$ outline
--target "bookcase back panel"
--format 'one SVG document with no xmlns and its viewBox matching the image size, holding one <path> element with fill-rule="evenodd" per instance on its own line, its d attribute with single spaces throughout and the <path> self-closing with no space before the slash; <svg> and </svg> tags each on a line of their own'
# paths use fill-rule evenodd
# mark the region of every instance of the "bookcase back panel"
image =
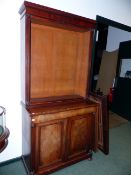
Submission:
<svg viewBox="0 0 131 175">
<path fill-rule="evenodd" d="M 91 32 L 79 32 L 57 28 L 50 26 L 45 26 L 38 24 L 32 23 L 31 26 L 31 84 L 31 98 L 41 98 L 53 96 L 73 95 L 77 95 L 86 96 L 87 80 L 88 77 L 87 74 L 89 67 L 89 52 Z"/>
</svg>

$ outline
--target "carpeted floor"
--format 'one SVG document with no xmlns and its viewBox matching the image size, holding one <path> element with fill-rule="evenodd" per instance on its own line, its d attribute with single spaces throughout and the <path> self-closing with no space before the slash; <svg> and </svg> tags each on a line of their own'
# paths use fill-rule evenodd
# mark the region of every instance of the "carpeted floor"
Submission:
<svg viewBox="0 0 131 175">
<path fill-rule="evenodd" d="M 27 174 L 25 170 L 24 166 L 21 160 L 22 159 L 18 159 L 20 160 L 14 161 L 13 162 L 8 164 L 7 162 L 7 164 L 3 166 L 3 162 L 2 165 L 0 163 L 0 175 L 27 175 Z"/>
<path fill-rule="evenodd" d="M 52 175 L 131 175 L 131 122 L 128 122 L 117 127 L 113 128 L 110 129 L 110 154 L 106 156 L 100 151 L 96 153 L 93 154 L 93 160 L 91 161 L 85 160 L 73 165 L 63 169 L 51 174 Z M 19 160 L 19 161 L 0 167 L 0 175 L 26 175 L 26 174 L 22 161 Z"/>
<path fill-rule="evenodd" d="M 129 123 L 121 125 L 118 127 L 110 129 L 110 154 L 107 156 L 106 156 L 101 152 L 95 153 L 92 161 L 88 161 L 86 160 L 64 169 L 52 174 L 53 175 L 131 175 L 131 124 L 129 121 Z"/>
<path fill-rule="evenodd" d="M 109 111 L 109 128 L 113 128 L 121 125 L 125 123 L 128 123 L 129 121 L 115 113 L 114 113 L 111 111 Z"/>
</svg>

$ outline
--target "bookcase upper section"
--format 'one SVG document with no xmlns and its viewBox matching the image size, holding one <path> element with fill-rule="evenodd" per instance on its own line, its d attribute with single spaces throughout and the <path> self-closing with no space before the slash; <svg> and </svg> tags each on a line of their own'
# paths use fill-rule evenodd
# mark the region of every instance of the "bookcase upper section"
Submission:
<svg viewBox="0 0 131 175">
<path fill-rule="evenodd" d="M 92 42 L 95 25 L 96 24 L 94 20 L 89 19 L 54 9 L 25 1 L 19 11 L 21 18 L 21 46 L 22 54 L 21 52 L 22 74 L 22 100 L 25 105 L 37 104 L 41 104 L 46 101 L 50 101 L 51 98 L 55 99 L 59 98 L 66 99 L 85 97 L 87 96 L 89 88 L 89 83 L 91 60 L 92 46 Z"/>
</svg>

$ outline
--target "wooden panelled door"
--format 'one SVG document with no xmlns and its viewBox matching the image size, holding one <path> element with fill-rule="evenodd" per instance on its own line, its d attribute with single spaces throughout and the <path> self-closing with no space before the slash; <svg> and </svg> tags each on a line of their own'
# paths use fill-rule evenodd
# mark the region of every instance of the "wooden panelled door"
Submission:
<svg viewBox="0 0 131 175">
<path fill-rule="evenodd" d="M 95 116 L 91 113 L 88 114 L 72 117 L 69 119 L 68 136 L 68 159 L 75 158 L 77 156 L 81 156 L 85 154 L 88 154 L 93 147 L 95 139 L 94 140 L 95 127 L 94 129 Z"/>
<path fill-rule="evenodd" d="M 90 93 L 89 96 L 89 98 L 93 100 L 99 104 L 100 105 L 98 117 L 98 146 L 101 151 L 105 154 L 109 154 L 109 118 L 108 105 L 107 96 L 105 95 L 98 95 L 94 93 Z"/>
<path fill-rule="evenodd" d="M 36 167 L 36 170 L 39 169 L 54 166 L 58 163 L 62 162 L 64 160 L 65 144 L 66 125 L 67 121 L 64 119 L 61 120 L 55 120 L 43 123 L 41 123 L 37 124 L 35 129 L 36 141 L 35 157 L 34 159 Z"/>
<path fill-rule="evenodd" d="M 102 23 L 98 22 L 96 27 L 94 35 L 93 48 L 92 62 L 91 75 L 90 84 L 91 82 L 89 97 L 91 99 L 98 103 L 99 103 L 100 107 L 99 111 L 98 124 L 98 141 L 99 149 L 105 153 L 106 154 L 110 153 L 109 152 L 109 115 L 108 102 L 107 100 L 108 96 L 106 95 L 101 95 L 96 93 L 98 89 L 96 87 L 96 80 L 94 80 L 94 76 L 99 74 L 99 70 L 100 68 L 103 51 L 106 49 L 107 38 L 108 34 L 108 26 L 106 23 Z M 98 41 L 97 39 L 98 36 Z"/>
</svg>

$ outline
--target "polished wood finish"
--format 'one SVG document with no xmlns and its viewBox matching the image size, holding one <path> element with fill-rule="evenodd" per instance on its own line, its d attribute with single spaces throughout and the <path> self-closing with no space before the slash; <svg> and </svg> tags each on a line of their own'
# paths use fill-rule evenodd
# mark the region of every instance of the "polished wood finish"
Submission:
<svg viewBox="0 0 131 175">
<path fill-rule="evenodd" d="M 87 77 L 86 73 L 88 72 L 88 59 L 90 59 L 85 56 L 89 55 L 89 45 L 91 34 L 91 32 L 84 32 L 84 33 L 67 30 L 59 28 L 56 28 L 48 26 L 44 26 L 37 24 L 31 24 L 31 53 L 32 57 L 31 66 L 31 99 L 36 98 L 47 97 L 52 96 L 75 95 L 86 96 Z"/>
<path fill-rule="evenodd" d="M 39 156 L 40 163 L 39 161 L 40 166 L 45 165 L 43 166 L 47 166 L 57 162 L 62 161 L 62 159 L 64 152 L 62 149 L 64 148 L 64 133 L 65 129 L 64 125 L 65 121 L 63 120 L 57 120 L 53 121 L 46 123 L 40 127 L 40 143 L 39 141 L 40 149 L 40 158 Z M 50 145 L 50 150 L 49 148 Z"/>
<path fill-rule="evenodd" d="M 39 18 L 41 22 L 42 20 L 44 23 L 44 24 L 48 23 L 46 24 L 54 25 L 58 27 L 64 27 L 68 28 L 69 27 L 72 31 L 72 29 L 75 30 L 75 29 L 81 31 L 89 30 L 94 29 L 95 25 L 96 27 L 96 22 L 93 20 L 76 15 L 65 12 L 58 10 L 54 9 L 44 6 L 39 5 L 34 3 L 29 3 L 31 2 L 24 1 L 24 2 L 19 11 L 22 17 L 26 14 L 37 17 L 37 22 Z M 53 24 L 52 22 L 53 20 Z"/>
<path fill-rule="evenodd" d="M 37 174 L 47 174 L 81 160 L 92 157 L 92 151 L 96 151 L 98 146 L 97 140 L 97 126 L 96 126 L 98 118 L 98 105 L 90 100 L 83 102 L 77 102 L 73 104 L 68 103 L 49 107 L 49 106 L 45 107 L 41 107 L 33 108 L 28 112 L 23 108 L 23 115 L 30 119 L 31 116 L 31 133 L 30 138 L 32 142 L 26 150 L 27 150 L 31 147 L 30 151 L 31 159 L 31 167 L 30 172 L 33 172 Z M 24 120 L 28 121 L 27 119 Z"/>
<path fill-rule="evenodd" d="M 93 93 L 90 92 L 89 94 L 89 98 L 98 103 L 99 104 L 98 125 L 98 145 L 99 149 L 103 151 L 106 155 L 109 154 L 109 112 L 107 111 L 109 111 L 108 107 L 109 109 L 108 102 L 108 96 L 104 95 L 97 94 Z"/>
<path fill-rule="evenodd" d="M 95 131 L 94 122 L 95 118 L 92 113 L 90 113 L 85 115 L 72 117 L 69 119 L 68 134 L 69 139 L 68 148 L 68 159 L 72 159 L 74 157 L 78 157 L 76 156 L 80 155 L 88 154 L 89 150 L 91 151 L 93 149 L 95 138 L 94 140 L 95 133 L 94 135 Z"/>
<path fill-rule="evenodd" d="M 22 27 L 21 34 L 23 40 L 21 44 L 22 50 L 22 90 L 22 100 L 26 106 L 30 106 L 37 98 L 40 103 L 40 98 L 43 98 L 51 96 L 76 95 L 80 95 L 86 97 L 88 93 L 89 86 L 88 81 L 89 81 L 89 77 L 91 58 L 92 39 L 93 31 L 95 27 L 95 21 L 86 18 L 52 9 L 42 6 L 31 3 L 25 1 L 19 12 L 20 12 L 21 16 L 21 23 Z M 44 62 L 41 60 L 45 60 Z"/>
<path fill-rule="evenodd" d="M 99 105 L 88 98 L 89 92 L 89 84 L 93 36 L 95 25 L 95 21 L 82 17 L 42 6 L 25 1 L 19 12 L 21 13 L 22 50 L 22 96 L 23 140 L 23 160 L 30 174 L 40 175 L 47 174 L 77 162 L 84 159 L 92 157 L 92 151 L 96 151 L 98 148 L 98 117 Z"/>
</svg>

